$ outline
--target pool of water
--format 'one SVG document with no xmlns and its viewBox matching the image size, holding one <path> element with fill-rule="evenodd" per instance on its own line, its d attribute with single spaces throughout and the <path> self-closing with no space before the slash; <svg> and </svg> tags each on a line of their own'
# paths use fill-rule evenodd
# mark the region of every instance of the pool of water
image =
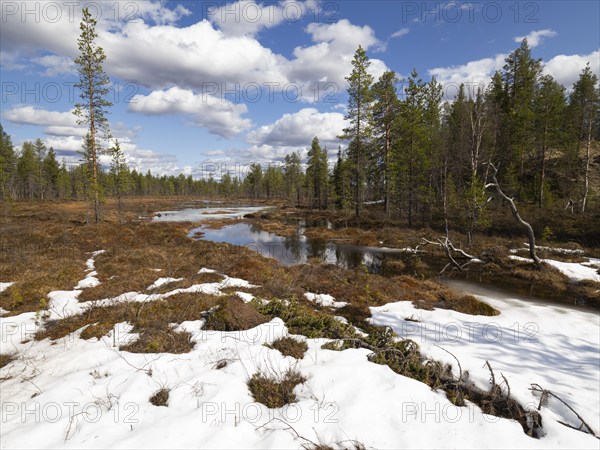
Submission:
<svg viewBox="0 0 600 450">
<path fill-rule="evenodd" d="M 443 258 L 420 254 L 416 259 L 415 254 L 406 250 L 355 245 L 338 241 L 329 241 L 319 238 L 309 238 L 303 234 L 307 227 L 333 227 L 328 221 L 289 220 L 285 223 L 298 226 L 293 236 L 284 237 L 262 230 L 258 224 L 250 222 L 235 223 L 218 229 L 212 229 L 204 225 L 190 231 L 189 236 L 200 239 L 246 247 L 287 266 L 306 263 L 310 259 L 314 258 L 349 269 L 363 267 L 371 273 L 385 274 L 386 262 L 402 260 L 405 268 L 400 273 L 436 278 L 443 283 L 469 294 L 519 299 L 543 304 L 579 307 L 572 305 L 572 301 L 545 293 L 540 295 L 539 287 L 515 280 L 494 280 L 484 279 L 473 269 L 463 274 L 461 279 L 443 277 L 439 277 L 439 272 L 448 262 Z M 243 206 L 237 207 L 210 207 L 205 208 L 191 208 L 178 211 L 168 211 L 156 216 L 153 220 L 166 221 L 200 221 L 225 218 L 243 218 L 246 214 L 255 213 L 266 207 Z M 419 269 L 415 269 L 414 262 L 417 258 L 419 262 Z M 589 311 L 589 307 L 581 306 Z"/>
<path fill-rule="evenodd" d="M 310 258 L 317 258 L 327 263 L 351 269 L 364 266 L 372 273 L 382 273 L 384 262 L 389 259 L 411 259 L 411 254 L 403 250 L 361 246 L 337 242 L 333 242 L 318 238 L 309 238 L 302 234 L 307 225 L 304 221 L 300 221 L 296 233 L 289 237 L 283 237 L 264 231 L 257 225 L 245 222 L 229 225 L 219 229 L 211 229 L 205 226 L 191 230 L 190 236 L 202 231 L 201 239 L 247 247 L 267 257 L 273 258 L 283 265 L 305 264 Z"/>
</svg>

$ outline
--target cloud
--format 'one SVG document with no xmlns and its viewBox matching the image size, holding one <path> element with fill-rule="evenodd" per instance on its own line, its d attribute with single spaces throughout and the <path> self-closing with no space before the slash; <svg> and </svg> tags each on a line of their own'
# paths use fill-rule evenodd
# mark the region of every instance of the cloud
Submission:
<svg viewBox="0 0 600 450">
<path fill-rule="evenodd" d="M 544 30 L 533 31 L 525 36 L 519 36 L 514 38 L 514 42 L 521 43 L 525 39 L 527 39 L 528 43 L 531 48 L 535 48 L 543 42 L 545 38 L 553 37 L 557 35 L 557 33 L 550 29 L 542 29 Z"/>
<path fill-rule="evenodd" d="M 453 98 L 457 91 L 458 86 L 463 83 L 468 87 L 487 85 L 495 71 L 503 69 L 507 54 L 498 54 L 491 58 L 485 58 L 460 65 L 434 68 L 428 71 L 429 75 L 434 76 L 444 86 L 445 99 Z M 548 74 L 569 90 L 589 61 L 592 72 L 600 76 L 600 49 L 587 55 L 558 55 L 542 63 L 542 70 L 544 74 Z"/>
<path fill-rule="evenodd" d="M 110 20 L 115 14 L 104 13 L 97 27 L 99 45 L 103 47 L 107 56 L 104 66 L 109 76 L 136 83 L 152 90 L 165 90 L 175 86 L 200 92 L 210 91 L 219 95 L 237 83 L 242 87 L 254 82 L 262 86 L 272 85 L 277 92 L 293 84 L 302 86 L 303 100 L 309 102 L 323 99 L 308 91 L 318 85 L 320 94 L 327 86 L 314 83 L 335 83 L 339 92 L 346 89 L 345 78 L 352 69 L 351 63 L 355 49 L 361 44 L 366 50 L 377 51 L 385 48 L 369 26 L 358 26 L 345 19 L 332 23 L 311 23 L 304 30 L 311 36 L 312 44 L 295 48 L 290 59 L 264 46 L 247 30 L 240 35 L 219 28 L 224 24 L 215 25 L 205 19 L 184 27 L 172 22 L 183 14 L 158 2 L 143 3 L 139 15 L 157 14 L 152 11 L 160 11 L 164 20 L 159 20 L 159 25 L 150 24 L 141 19 L 125 22 Z M 73 69 L 70 63 L 78 54 L 77 43 L 79 16 L 71 17 L 65 12 L 56 23 L 30 20 L 22 22 L 18 15 L 8 17 L 1 30 L 3 60 L 9 60 L 17 65 L 33 60 L 42 67 L 45 75 L 67 73 Z M 372 58 L 370 72 L 377 78 L 386 70 L 385 62 Z M 284 10 L 297 3 L 287 1 L 269 5 Z M 314 9 L 315 1 L 299 3 L 305 10 Z M 254 0 L 245 0 L 245 5 Z"/>
<path fill-rule="evenodd" d="M 58 75 L 66 74 L 73 75 L 77 73 L 77 70 L 75 65 L 73 59 L 65 56 L 49 55 L 32 59 L 33 62 L 41 66 L 46 67 L 46 70 L 40 74 L 46 77 L 54 77 Z"/>
<path fill-rule="evenodd" d="M 323 82 L 334 82 L 340 91 L 345 89 L 346 85 L 345 77 L 352 71 L 352 59 L 357 48 L 360 44 L 365 50 L 381 48 L 382 44 L 375 36 L 374 30 L 368 26 L 357 26 L 345 19 L 332 24 L 310 23 L 306 29 L 315 44 L 307 47 L 296 47 L 293 52 L 295 59 L 289 61 L 285 72 L 290 79 L 306 84 L 316 81 Z M 369 71 L 376 79 L 387 69 L 384 62 L 378 59 L 372 59 Z"/>
<path fill-rule="evenodd" d="M 251 127 L 252 123 L 250 119 L 241 117 L 247 112 L 246 104 L 235 104 L 227 100 L 218 98 L 209 94 L 195 94 L 190 90 L 182 89 L 178 87 L 173 87 L 167 90 L 154 91 L 147 95 L 136 95 L 129 104 L 129 110 L 147 115 L 166 115 L 183 114 L 189 116 L 194 125 L 205 128 L 212 133 L 227 138 L 231 137 Z"/>
<path fill-rule="evenodd" d="M 25 69 L 27 66 L 24 61 L 20 61 L 22 59 L 17 51 L 10 52 L 5 50 L 0 50 L 0 65 L 2 69 L 9 71 L 14 70 L 16 71 Z"/>
<path fill-rule="evenodd" d="M 264 29 L 274 28 L 284 22 L 294 23 L 301 19 L 305 14 L 317 7 L 315 2 L 305 2 L 293 0 L 285 0 L 278 3 L 271 2 L 267 4 L 259 3 L 253 0 L 243 0 L 208 9 L 207 14 L 210 21 L 228 36 L 253 36 Z"/>
<path fill-rule="evenodd" d="M 343 129 L 346 125 L 344 117 L 340 112 L 328 112 L 322 113 L 314 108 L 305 108 L 295 113 L 285 114 L 275 122 L 258 128 L 247 134 L 246 141 L 257 146 L 305 147 L 310 145 L 313 137 L 317 136 L 323 145 L 337 146 L 338 141 L 337 136 L 341 134 Z"/>
<path fill-rule="evenodd" d="M 48 126 L 77 127 L 76 118 L 72 111 L 65 112 L 51 111 L 45 110 L 40 108 L 36 108 L 32 106 L 18 106 L 10 109 L 3 114 L 4 118 L 9 121 L 16 124 L 31 125 Z"/>
<path fill-rule="evenodd" d="M 448 99 L 454 97 L 461 83 L 467 86 L 472 86 L 487 85 L 495 71 L 501 70 L 505 63 L 505 58 L 509 55 L 505 54 L 498 54 L 491 58 L 485 58 L 465 63 L 467 64 L 434 68 L 427 71 L 430 76 L 435 76 L 438 82 L 441 83 L 444 89 L 444 97 Z"/>
<path fill-rule="evenodd" d="M 160 25 L 174 24 L 182 18 L 191 15 L 191 11 L 186 8 L 182 5 L 178 5 L 171 9 L 171 8 L 166 7 L 166 1 L 143 1 L 141 2 L 132 2 L 128 5 L 126 4 L 123 8 L 123 12 L 130 11 L 132 12 L 134 17 L 140 16 L 143 19 L 152 21 L 157 24 Z"/>
<path fill-rule="evenodd" d="M 567 89 L 571 88 L 588 62 L 590 63 L 590 68 L 596 75 L 600 76 L 600 49 L 587 55 L 558 55 L 544 63 L 543 72 L 552 76 L 558 82 L 564 85 Z"/>
<path fill-rule="evenodd" d="M 411 29 L 404 27 L 406 28 L 401 28 L 401 29 L 395 32 L 390 35 L 390 38 L 400 38 L 408 34 L 410 30 Z"/>
</svg>

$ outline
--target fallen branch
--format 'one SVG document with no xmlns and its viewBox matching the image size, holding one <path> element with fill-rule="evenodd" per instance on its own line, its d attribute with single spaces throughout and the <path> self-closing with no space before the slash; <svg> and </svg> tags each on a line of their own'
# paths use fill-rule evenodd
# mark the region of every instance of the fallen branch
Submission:
<svg viewBox="0 0 600 450">
<path fill-rule="evenodd" d="M 581 427 L 585 426 L 591 435 L 595 437 L 598 437 L 587 423 L 568 403 L 552 392 L 548 390 L 543 389 L 539 384 L 531 384 L 530 390 L 533 392 L 537 392 L 541 394 L 540 402 L 538 406 L 538 410 L 540 410 L 542 405 L 542 399 L 546 399 L 550 396 L 554 397 L 567 407 L 571 411 L 575 414 L 575 416 L 582 422 L 579 428 L 571 427 L 581 431 Z"/>
<path fill-rule="evenodd" d="M 444 239 L 438 237 L 437 242 L 432 241 L 422 238 L 422 245 L 433 245 L 440 246 L 444 251 L 447 257 L 451 261 L 440 271 L 440 275 L 451 265 L 457 269 L 462 272 L 466 266 L 473 262 L 476 258 L 474 256 L 470 255 L 460 248 L 456 248 L 447 236 Z M 453 255 L 452 252 L 458 253 L 461 257 L 469 259 L 468 261 L 462 264 L 457 261 Z"/>
</svg>

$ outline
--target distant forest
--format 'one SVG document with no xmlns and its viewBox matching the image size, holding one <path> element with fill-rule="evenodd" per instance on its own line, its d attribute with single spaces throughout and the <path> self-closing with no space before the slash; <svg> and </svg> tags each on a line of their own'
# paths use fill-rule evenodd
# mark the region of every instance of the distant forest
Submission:
<svg viewBox="0 0 600 450">
<path fill-rule="evenodd" d="M 523 40 L 520 46 L 507 57 L 503 70 L 495 73 L 487 86 L 460 86 L 454 100 L 444 102 L 441 84 L 434 78 L 424 82 L 414 70 L 403 84 L 403 92 L 398 92 L 395 72 L 386 72 L 377 81 L 368 73 L 369 59 L 361 47 L 355 53 L 352 72 L 348 77 L 348 128 L 342 132 L 336 164 L 329 164 L 326 148 L 322 148 L 316 136 L 312 142 L 305 160 L 297 153 L 290 154 L 280 163 L 250 165 L 244 177 L 225 172 L 219 179 L 193 179 L 190 175 L 160 176 L 129 169 L 122 151 L 110 150 L 114 160 L 109 169 L 98 167 L 98 181 L 102 196 L 186 195 L 288 199 L 291 204 L 311 208 L 353 210 L 359 217 L 365 203 L 379 203 L 387 218 L 405 220 L 409 225 L 426 223 L 439 218 L 451 218 L 468 231 L 486 227 L 488 202 L 494 191 L 485 188 L 493 173 L 492 164 L 498 168 L 498 180 L 504 191 L 518 203 L 545 210 L 581 214 L 600 205 L 598 140 L 599 136 L 599 80 L 587 65 L 570 91 L 543 72 L 541 60 L 533 58 L 527 41 Z M 41 140 L 25 142 L 18 152 L 0 125 L 0 198 L 7 199 L 67 200 L 89 198 L 90 138 L 86 137 L 81 153 L 81 164 L 69 167 L 58 161 L 53 148 L 47 149 Z"/>
</svg>

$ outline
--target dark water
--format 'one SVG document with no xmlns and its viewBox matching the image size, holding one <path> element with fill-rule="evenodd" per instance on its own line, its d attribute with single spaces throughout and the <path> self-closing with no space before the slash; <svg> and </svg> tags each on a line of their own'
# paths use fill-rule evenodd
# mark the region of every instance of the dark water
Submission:
<svg viewBox="0 0 600 450">
<path fill-rule="evenodd" d="M 363 266 L 372 273 L 382 273 L 385 261 L 392 259 L 408 260 L 412 257 L 410 253 L 396 249 L 391 249 L 361 246 L 337 242 L 333 242 L 318 238 L 307 238 L 303 233 L 306 226 L 323 226 L 322 222 L 314 224 L 300 221 L 296 234 L 290 237 L 283 237 L 261 230 L 259 226 L 251 223 L 240 223 L 227 226 L 220 229 L 211 229 L 203 227 L 193 230 L 191 234 L 201 230 L 204 234 L 201 239 L 247 247 L 267 257 L 273 258 L 283 265 L 292 265 L 305 263 L 311 258 L 318 258 L 328 263 L 351 269 Z"/>
<path fill-rule="evenodd" d="M 439 272 L 447 263 L 446 259 L 423 255 L 416 256 L 412 253 L 405 250 L 363 246 L 338 242 L 317 238 L 309 238 L 303 234 L 306 228 L 315 226 L 332 227 L 329 223 L 321 221 L 315 222 L 297 221 L 298 229 L 292 237 L 282 237 L 262 230 L 258 225 L 251 223 L 240 223 L 227 226 L 220 229 L 212 229 L 201 227 L 191 231 L 190 236 L 199 230 L 204 233 L 201 239 L 247 247 L 267 257 L 273 258 L 283 265 L 305 264 L 309 259 L 314 258 L 349 269 L 363 267 L 371 273 L 386 274 L 386 264 L 392 261 L 402 261 L 404 268 L 402 274 L 421 276 L 429 278 L 437 278 L 441 282 L 466 293 L 478 295 L 494 296 L 498 298 L 514 298 L 534 302 L 539 304 L 572 306 L 578 309 L 582 308 L 589 311 L 589 307 L 582 305 L 574 306 L 572 300 L 537 291 L 527 282 L 482 279 L 475 269 L 461 275 L 462 279 L 439 277 Z"/>
</svg>

